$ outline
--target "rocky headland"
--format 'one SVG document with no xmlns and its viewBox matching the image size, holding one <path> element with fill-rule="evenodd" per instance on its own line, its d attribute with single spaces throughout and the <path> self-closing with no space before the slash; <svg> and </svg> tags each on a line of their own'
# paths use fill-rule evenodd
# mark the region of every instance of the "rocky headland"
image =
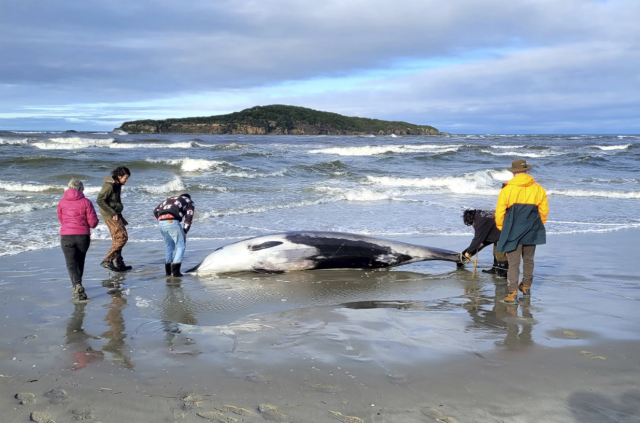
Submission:
<svg viewBox="0 0 640 423">
<path fill-rule="evenodd" d="M 319 111 L 301 107 L 281 105 L 272 105 L 268 106 L 259 106 L 224 115 L 160 120 L 142 120 L 125 122 L 117 129 L 133 134 L 147 133 L 160 134 L 246 134 L 255 135 L 278 134 L 301 135 L 415 135 L 439 135 L 443 134 L 434 127 L 426 125 L 419 125 L 398 121 L 388 121 L 356 117 L 348 117 L 334 113 Z"/>
</svg>

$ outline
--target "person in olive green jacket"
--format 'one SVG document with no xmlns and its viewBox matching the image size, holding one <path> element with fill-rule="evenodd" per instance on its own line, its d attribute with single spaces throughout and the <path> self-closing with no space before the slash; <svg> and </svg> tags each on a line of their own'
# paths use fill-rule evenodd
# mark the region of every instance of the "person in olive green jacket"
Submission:
<svg viewBox="0 0 640 423">
<path fill-rule="evenodd" d="M 128 239 L 128 235 L 126 229 L 127 222 L 122 215 L 123 207 L 121 200 L 121 187 L 126 184 L 131 174 L 127 167 L 122 166 L 115 169 L 111 172 L 111 176 L 104 178 L 104 184 L 97 198 L 97 203 L 101 214 L 112 236 L 112 247 L 107 254 L 100 265 L 112 271 L 120 272 L 131 270 L 132 267 L 125 264 L 122 255 L 122 250 Z"/>
</svg>

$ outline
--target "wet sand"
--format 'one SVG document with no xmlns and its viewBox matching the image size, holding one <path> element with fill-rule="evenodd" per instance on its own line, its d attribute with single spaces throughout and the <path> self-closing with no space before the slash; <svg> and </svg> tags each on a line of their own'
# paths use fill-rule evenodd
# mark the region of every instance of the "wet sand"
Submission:
<svg viewBox="0 0 640 423">
<path fill-rule="evenodd" d="M 124 255 L 136 268 L 125 275 L 111 275 L 98 265 L 109 244 L 94 241 L 88 257 L 84 284 L 91 301 L 76 303 L 70 300 L 70 286 L 61 251 L 55 249 L 1 258 L 0 295 L 3 342 L 0 346 L 0 406 L 3 411 L 2 422 L 103 422 L 362 422 L 567 422 L 638 421 L 640 414 L 640 279 L 633 259 L 639 230 L 550 236 L 548 245 L 538 248 L 534 296 L 514 307 L 497 301 L 506 294 L 506 280 L 482 274 L 473 279 L 471 269 L 457 270 L 449 263 L 421 263 L 381 272 L 339 271 L 302 272 L 283 275 L 241 275 L 217 278 L 184 277 L 180 284 L 163 277 L 163 243 L 129 243 Z M 460 251 L 469 240 L 463 237 L 397 238 L 401 240 Z M 198 241 L 189 243 L 185 267 L 195 263 L 220 244 Z M 489 265 L 490 251 L 482 253 L 481 264 Z"/>
</svg>

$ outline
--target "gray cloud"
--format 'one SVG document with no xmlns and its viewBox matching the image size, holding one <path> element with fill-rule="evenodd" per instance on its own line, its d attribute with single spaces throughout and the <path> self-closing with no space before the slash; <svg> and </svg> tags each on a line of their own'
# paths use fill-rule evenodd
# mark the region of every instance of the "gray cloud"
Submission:
<svg viewBox="0 0 640 423">
<path fill-rule="evenodd" d="M 330 0 L 322 2 L 298 0 L 216 1 L 61 1 L 5 0 L 0 7 L 0 99 L 0 112 L 15 112 L 26 106 L 155 100 L 206 92 L 223 93 L 236 89 L 248 93 L 249 101 L 266 104 L 271 96 L 261 89 L 285 81 L 331 76 L 336 77 L 391 67 L 403 60 L 480 58 L 470 63 L 452 65 L 393 80 L 395 89 L 372 90 L 355 87 L 351 92 L 287 98 L 290 103 L 312 106 L 316 104 L 335 111 L 361 110 L 361 115 L 410 120 L 429 115 L 428 122 L 454 128 L 460 123 L 471 129 L 477 120 L 524 125 L 549 110 L 563 113 L 574 126 L 591 120 L 589 112 L 635 102 L 632 86 L 637 91 L 637 49 L 640 33 L 636 23 L 640 13 L 639 1 L 531 0 L 518 2 L 463 0 L 448 2 L 432 0 Z M 117 106 L 95 109 L 92 121 L 111 120 L 125 109 Z M 231 101 L 226 107 L 234 107 L 239 102 Z"/>
</svg>

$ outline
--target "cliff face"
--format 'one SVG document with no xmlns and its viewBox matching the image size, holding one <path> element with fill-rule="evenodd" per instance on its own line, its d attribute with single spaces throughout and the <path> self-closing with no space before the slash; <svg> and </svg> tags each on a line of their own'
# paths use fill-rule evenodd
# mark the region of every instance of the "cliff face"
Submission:
<svg viewBox="0 0 640 423">
<path fill-rule="evenodd" d="M 159 120 L 148 120 L 125 122 L 119 129 L 133 134 L 140 133 L 160 134 L 164 133 L 187 134 L 245 134 L 252 135 L 279 134 L 302 135 L 364 135 L 368 134 L 383 135 L 440 135 L 439 131 L 431 126 L 416 125 L 404 122 L 394 122 L 342 116 L 334 113 L 322 112 L 299 107 L 277 105 L 273 106 L 257 107 L 226 115 L 191 118 Z"/>
</svg>

